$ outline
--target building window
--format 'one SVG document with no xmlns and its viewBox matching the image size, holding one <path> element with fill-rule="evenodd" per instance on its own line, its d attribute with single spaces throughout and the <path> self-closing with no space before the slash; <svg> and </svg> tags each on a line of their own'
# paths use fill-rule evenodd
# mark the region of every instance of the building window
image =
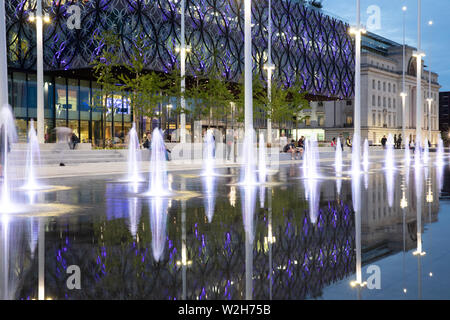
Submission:
<svg viewBox="0 0 450 320">
<path fill-rule="evenodd" d="M 372 115 L 372 125 L 375 126 L 376 124 L 376 116 L 374 112 Z"/>
<path fill-rule="evenodd" d="M 386 105 L 386 97 L 383 97 L 383 106 L 385 109 Z"/>
<path fill-rule="evenodd" d="M 378 107 L 381 107 L 381 98 L 382 97 L 378 96 Z"/>
<path fill-rule="evenodd" d="M 372 95 L 372 104 L 375 108 L 376 104 L 376 99 L 375 95 Z"/>
<path fill-rule="evenodd" d="M 381 83 L 382 82 L 378 81 L 378 90 L 381 90 Z"/>
<path fill-rule="evenodd" d="M 388 98 L 388 107 L 391 108 L 391 98 Z"/>
<path fill-rule="evenodd" d="M 397 85 L 393 84 L 393 93 L 396 93 L 396 86 Z"/>
<path fill-rule="evenodd" d="M 391 92 L 391 85 L 389 82 L 388 87 L 388 92 Z"/>
<path fill-rule="evenodd" d="M 383 82 L 383 92 L 386 92 L 386 82 Z"/>
<path fill-rule="evenodd" d="M 393 108 L 396 108 L 396 100 L 394 97 L 393 102 Z"/>
<path fill-rule="evenodd" d="M 372 87 L 374 91 L 376 88 L 376 82 L 373 78 L 372 83 Z"/>
</svg>

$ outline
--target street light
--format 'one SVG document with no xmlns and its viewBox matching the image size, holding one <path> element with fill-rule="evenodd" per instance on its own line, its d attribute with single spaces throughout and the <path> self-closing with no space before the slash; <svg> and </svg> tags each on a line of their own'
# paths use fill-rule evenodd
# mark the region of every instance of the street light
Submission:
<svg viewBox="0 0 450 320">
<path fill-rule="evenodd" d="M 431 110 L 433 99 L 431 95 L 431 67 L 427 67 L 429 68 L 429 75 L 428 94 L 427 102 L 428 104 L 428 140 L 431 144 Z M 429 27 L 433 25 L 433 21 L 430 20 L 428 23 Z"/>
<path fill-rule="evenodd" d="M 244 0 L 244 67 L 245 77 L 244 81 L 245 89 L 245 95 L 244 99 L 245 105 L 245 134 L 250 135 L 253 128 L 253 109 L 252 105 L 253 101 L 252 86 L 252 54 L 251 23 L 251 0 Z"/>
<path fill-rule="evenodd" d="M 275 67 L 274 66 L 272 62 L 271 49 L 271 44 L 272 46 L 271 39 L 272 32 L 271 11 L 271 0 L 269 0 L 268 7 L 268 62 L 264 68 L 267 70 L 267 90 L 268 100 L 269 106 L 271 103 L 271 83 L 272 73 Z M 270 116 L 267 120 L 267 142 L 270 146 L 272 143 L 272 126 L 271 119 Z"/>
<path fill-rule="evenodd" d="M 407 7 L 403 5 L 402 9 L 403 13 L 403 45 L 402 68 L 402 91 L 400 94 L 402 102 L 402 132 L 404 144 L 405 149 L 409 147 L 407 144 L 406 133 L 406 100 L 407 94 L 405 86 L 405 77 L 406 43 L 406 15 Z"/>
<path fill-rule="evenodd" d="M 43 22 L 49 23 L 50 19 L 48 15 L 42 16 L 42 0 L 37 0 L 36 5 L 36 11 L 34 15 L 32 13 L 29 17 L 29 22 L 35 22 L 36 26 L 36 56 L 37 82 L 36 86 L 37 90 L 37 136 L 39 143 L 45 143 L 44 134 L 44 91 L 43 58 Z"/>
<path fill-rule="evenodd" d="M 7 60 L 6 37 L 6 22 L 5 5 L 5 1 L 0 2 L 0 70 L 2 70 L 0 77 L 0 108 L 3 108 L 3 106 L 8 104 L 8 83 Z"/>
<path fill-rule="evenodd" d="M 418 0 L 418 6 L 417 29 L 418 37 L 417 50 L 413 54 L 416 58 L 417 65 L 416 70 L 417 70 L 416 79 L 416 85 L 417 89 L 416 96 L 416 148 L 419 147 L 420 149 L 421 138 L 422 116 L 423 118 L 422 107 L 422 89 L 421 85 L 422 67 L 422 59 L 425 55 L 421 48 L 421 0 Z"/>
</svg>

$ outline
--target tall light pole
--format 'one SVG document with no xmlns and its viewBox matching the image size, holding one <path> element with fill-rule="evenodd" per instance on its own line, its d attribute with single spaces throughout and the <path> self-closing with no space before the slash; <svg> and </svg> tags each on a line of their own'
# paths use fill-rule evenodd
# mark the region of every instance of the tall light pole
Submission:
<svg viewBox="0 0 450 320">
<path fill-rule="evenodd" d="M 42 12 L 42 0 L 36 0 L 36 11 L 34 15 L 30 15 L 29 20 L 36 23 L 36 57 L 37 81 L 36 85 L 37 91 L 37 136 L 39 143 L 45 143 L 44 132 L 45 125 L 44 120 L 44 86 L 43 63 L 43 22 L 49 22 L 50 20 L 48 16 L 43 17 Z"/>
<path fill-rule="evenodd" d="M 430 66 L 428 66 L 429 70 L 428 93 L 427 104 L 428 102 L 428 140 L 430 144 L 431 142 L 431 110 L 433 99 L 431 95 L 431 70 Z M 434 22 L 430 21 L 428 23 L 429 26 L 432 26 Z"/>
<path fill-rule="evenodd" d="M 5 5 L 5 1 L 2 1 L 0 5 L 0 70 L 2 70 L 0 77 L 0 109 L 6 104 L 8 104 L 8 86 L 7 57 L 6 34 L 6 22 Z"/>
<path fill-rule="evenodd" d="M 403 13 L 403 45 L 402 68 L 402 91 L 400 94 L 402 101 L 402 132 L 404 144 L 405 149 L 409 147 L 407 143 L 406 130 L 406 100 L 407 94 L 405 84 L 405 79 L 406 47 L 406 15 L 407 7 L 403 5 L 402 9 Z"/>
<path fill-rule="evenodd" d="M 245 79 L 244 83 L 245 87 L 245 99 L 244 97 L 245 105 L 245 135 L 250 134 L 253 129 L 253 125 L 252 88 L 252 55 L 251 14 L 251 0 L 244 0 L 244 65 Z"/>
<path fill-rule="evenodd" d="M 361 87 L 360 89 L 361 83 L 361 34 L 366 32 L 361 26 L 360 19 L 360 0 L 356 0 L 356 26 L 349 31 L 355 35 L 355 98 L 354 121 L 354 135 L 361 138 L 361 125 L 360 121 L 361 117 Z"/>
<path fill-rule="evenodd" d="M 270 106 L 271 104 L 271 83 L 272 73 L 274 69 L 274 66 L 272 62 L 271 51 L 271 44 L 272 46 L 271 37 L 272 33 L 271 10 L 271 0 L 269 0 L 268 7 L 268 62 L 266 66 L 265 67 L 267 70 L 267 88 L 268 102 Z M 272 124 L 270 116 L 267 120 L 267 140 L 268 144 L 272 145 Z M 271 113 L 271 108 L 269 112 Z"/>
<path fill-rule="evenodd" d="M 186 57 L 185 34 L 185 0 L 181 0 L 181 33 L 180 40 L 181 50 L 180 54 L 181 64 L 180 68 L 181 82 L 181 103 L 180 126 L 180 143 L 186 143 L 186 136 L 185 132 L 186 124 L 186 116 L 184 111 L 185 109 L 185 99 L 184 95 L 185 91 L 185 63 Z"/>
<path fill-rule="evenodd" d="M 421 85 L 422 77 L 422 59 L 425 55 L 421 48 L 421 0 L 418 0 L 418 15 L 417 22 L 418 26 L 417 29 L 418 37 L 417 50 L 413 53 L 416 58 L 417 65 L 416 80 L 417 81 L 416 86 L 417 88 L 416 97 L 416 147 L 418 146 L 420 148 L 421 141 L 422 119 L 423 115 L 422 110 L 422 89 Z"/>
</svg>

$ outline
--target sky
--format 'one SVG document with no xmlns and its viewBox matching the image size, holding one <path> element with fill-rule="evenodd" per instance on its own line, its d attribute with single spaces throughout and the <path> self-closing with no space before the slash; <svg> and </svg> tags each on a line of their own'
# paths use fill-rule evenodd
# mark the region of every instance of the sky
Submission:
<svg viewBox="0 0 450 320">
<path fill-rule="evenodd" d="M 432 71 L 438 73 L 439 77 L 439 82 L 442 87 L 440 91 L 450 91 L 450 0 L 422 0 L 422 49 L 426 55 L 424 64 L 430 66 Z M 403 16 L 402 7 L 407 6 L 406 17 L 406 44 L 412 47 L 417 47 L 417 26 L 418 0 L 361 0 L 361 23 L 367 27 L 369 15 L 367 11 L 370 6 L 375 5 L 380 8 L 380 17 L 381 24 L 378 30 L 367 28 L 370 31 L 399 43 L 403 42 Z M 352 25 L 356 24 L 356 0 L 322 0 L 323 10 L 341 18 Z M 427 22 L 433 20 L 433 25 L 429 26 Z"/>
</svg>

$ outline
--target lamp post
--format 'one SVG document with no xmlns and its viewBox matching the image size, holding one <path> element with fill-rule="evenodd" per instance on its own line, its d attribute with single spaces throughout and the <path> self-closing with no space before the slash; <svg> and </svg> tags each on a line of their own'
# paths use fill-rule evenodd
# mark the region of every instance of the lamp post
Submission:
<svg viewBox="0 0 450 320">
<path fill-rule="evenodd" d="M 0 108 L 3 108 L 4 104 L 8 104 L 8 83 L 7 60 L 6 37 L 6 26 L 5 1 L 2 1 L 0 5 L 0 70 L 4 70 L 1 72 L 0 85 Z"/>
<path fill-rule="evenodd" d="M 252 90 L 252 50 L 251 27 L 251 0 L 244 0 L 244 63 L 245 77 L 244 81 L 245 89 L 245 133 L 246 135 L 250 134 L 253 129 L 253 123 Z"/>
<path fill-rule="evenodd" d="M 431 113 L 432 115 L 431 110 L 433 99 L 431 95 L 431 69 L 428 65 L 429 70 L 428 93 L 427 104 L 428 102 L 428 140 L 430 144 L 431 142 Z M 430 21 L 428 23 L 429 26 L 432 26 L 434 22 Z"/>
<path fill-rule="evenodd" d="M 272 62 L 271 51 L 271 44 L 272 46 L 271 39 L 272 32 L 271 11 L 271 0 L 269 0 L 268 7 L 268 58 L 268 62 L 265 68 L 267 71 L 267 88 L 268 102 L 270 106 L 271 104 L 271 83 L 272 73 L 274 69 L 274 66 Z M 267 143 L 271 145 L 272 143 L 272 124 L 270 116 L 267 120 Z M 271 109 L 269 112 L 271 113 Z"/>
<path fill-rule="evenodd" d="M 361 117 L 361 87 L 360 89 L 361 83 L 361 34 L 365 33 L 365 31 L 362 27 L 360 21 L 360 0 L 356 0 L 356 26 L 349 31 L 355 35 L 355 98 L 354 121 L 354 135 L 360 137 L 361 135 L 361 125 L 360 121 Z"/>
<path fill-rule="evenodd" d="M 407 94 L 405 86 L 405 63 L 406 57 L 405 59 L 406 51 L 406 18 L 405 20 L 407 8 L 408 7 L 404 6 L 402 7 L 403 15 L 403 45 L 402 68 L 402 91 L 400 94 L 402 102 L 402 132 L 404 144 L 405 149 L 409 147 L 407 144 L 406 133 L 406 100 Z"/>
<path fill-rule="evenodd" d="M 181 50 L 180 54 L 181 64 L 180 68 L 181 82 L 181 103 L 180 126 L 180 143 L 186 143 L 186 136 L 185 132 L 186 124 L 186 116 L 184 112 L 185 108 L 185 99 L 184 95 L 185 91 L 185 63 L 186 57 L 185 34 L 185 0 L 181 0 L 181 33 L 180 40 Z"/>
<path fill-rule="evenodd" d="M 418 0 L 418 15 L 417 24 L 418 24 L 417 28 L 418 38 L 417 49 L 413 54 L 416 58 L 417 65 L 416 70 L 417 70 L 416 75 L 416 88 L 417 86 L 416 95 L 416 147 L 420 147 L 421 140 L 422 122 L 423 113 L 422 112 L 422 89 L 421 85 L 422 69 L 422 59 L 425 55 L 421 48 L 421 0 Z"/>
<path fill-rule="evenodd" d="M 37 81 L 36 85 L 37 91 L 37 136 L 39 143 L 45 143 L 44 132 L 44 86 L 43 63 L 43 22 L 51 22 L 48 16 L 43 17 L 42 12 L 42 0 L 36 0 L 36 11 L 34 15 L 30 15 L 29 21 L 35 22 L 36 26 L 36 59 Z"/>
</svg>

